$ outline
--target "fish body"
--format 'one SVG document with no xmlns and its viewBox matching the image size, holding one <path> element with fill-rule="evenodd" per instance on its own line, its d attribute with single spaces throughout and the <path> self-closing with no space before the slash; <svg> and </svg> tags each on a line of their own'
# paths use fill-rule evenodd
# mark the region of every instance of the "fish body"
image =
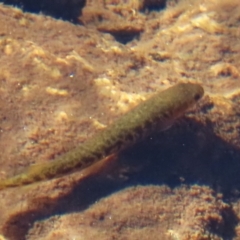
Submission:
<svg viewBox="0 0 240 240">
<path fill-rule="evenodd" d="M 81 170 L 91 165 L 109 155 L 115 153 L 117 153 L 147 136 L 157 130 L 159 131 L 163 130 L 172 125 L 173 122 L 178 118 L 183 115 L 186 110 L 191 107 L 203 96 L 204 92 L 203 88 L 199 84 L 187 83 L 180 83 L 154 95 L 131 110 L 105 129 L 101 131 L 78 147 L 66 153 L 50 162 L 31 166 L 24 172 L 15 176 L 0 181 L 0 189 L 30 184 L 38 181 L 52 179 L 71 172 L 77 169 Z"/>
</svg>

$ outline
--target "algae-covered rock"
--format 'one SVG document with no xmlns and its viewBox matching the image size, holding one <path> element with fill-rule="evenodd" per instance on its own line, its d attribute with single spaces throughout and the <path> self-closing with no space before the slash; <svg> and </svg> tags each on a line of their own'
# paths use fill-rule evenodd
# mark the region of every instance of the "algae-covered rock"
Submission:
<svg viewBox="0 0 240 240">
<path fill-rule="evenodd" d="M 139 10 L 139 1 L 127 1 L 116 4 L 112 1 L 89 1 L 84 6 L 79 22 L 83 25 L 58 20 L 42 15 L 26 13 L 14 7 L 0 6 L 0 48 L 1 52 L 0 65 L 0 178 L 5 179 L 21 172 L 33 164 L 48 162 L 78 146 L 135 106 L 153 94 L 180 82 L 199 83 L 205 89 L 205 96 L 196 107 L 187 112 L 185 117 L 164 132 L 154 135 L 112 159 L 108 159 L 89 169 L 56 179 L 25 187 L 0 191 L 0 234 L 12 240 L 66 238 L 66 231 L 72 239 L 81 236 L 91 239 L 96 235 L 100 239 L 134 237 L 140 239 L 148 238 L 151 231 L 157 236 L 161 228 L 161 239 L 208 239 L 239 239 L 239 202 L 240 182 L 239 178 L 240 166 L 240 127 L 239 54 L 240 50 L 239 37 L 240 8 L 237 0 L 210 1 L 194 0 L 168 1 L 163 9 L 151 9 L 150 1 L 142 2 L 146 4 L 143 10 Z M 129 33 L 134 33 L 133 37 L 124 42 L 117 40 L 115 35 L 121 33 L 123 38 Z M 158 214 L 154 214 L 155 206 Z M 105 232 L 110 229 L 109 235 Z"/>
</svg>

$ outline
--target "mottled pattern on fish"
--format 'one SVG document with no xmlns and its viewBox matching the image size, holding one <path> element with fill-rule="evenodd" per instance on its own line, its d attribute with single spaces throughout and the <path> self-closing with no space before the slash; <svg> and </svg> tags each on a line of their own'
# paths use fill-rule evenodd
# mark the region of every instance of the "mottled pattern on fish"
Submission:
<svg viewBox="0 0 240 240">
<path fill-rule="evenodd" d="M 105 129 L 101 131 L 78 147 L 66 153 L 50 162 L 30 166 L 25 172 L 7 179 L 0 181 L 0 189 L 28 184 L 43 180 L 51 179 L 68 173 L 77 169 L 83 169 L 113 153 L 117 153 L 128 146 L 133 144 L 137 141 L 149 135 L 154 131 L 159 130 L 163 130 L 172 125 L 175 119 L 183 115 L 186 110 L 197 102 L 204 94 L 203 88 L 199 84 L 185 83 L 180 83 L 161 92 L 156 94 L 147 100 L 141 103 L 136 107 L 121 117 L 115 122 Z"/>
</svg>

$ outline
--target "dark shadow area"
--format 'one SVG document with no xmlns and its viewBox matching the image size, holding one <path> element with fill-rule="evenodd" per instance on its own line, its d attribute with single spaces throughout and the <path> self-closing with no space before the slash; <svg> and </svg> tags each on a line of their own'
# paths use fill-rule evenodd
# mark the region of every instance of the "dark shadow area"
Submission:
<svg viewBox="0 0 240 240">
<path fill-rule="evenodd" d="M 166 9 L 167 0 L 145 0 L 145 1 L 143 0 L 142 12 L 143 11 L 160 11 L 164 9 L 165 7 Z"/>
<path fill-rule="evenodd" d="M 112 35 L 116 41 L 120 43 L 125 45 L 126 44 L 136 39 L 138 40 L 141 34 L 141 33 L 140 29 L 139 31 L 135 31 L 133 28 L 132 31 L 128 29 L 130 31 L 127 31 L 120 29 L 119 32 L 116 28 L 116 31 L 105 31 L 100 29 L 99 31 L 104 33 L 108 33 Z"/>
<path fill-rule="evenodd" d="M 134 32 L 130 33 L 112 33 L 112 34 L 116 41 L 122 44 L 126 44 L 134 40 L 135 39 L 139 39 L 140 35 L 140 33 L 137 33 Z"/>
<path fill-rule="evenodd" d="M 104 172 L 98 174 L 93 177 L 89 177 L 75 185 L 71 194 L 66 195 L 54 202 L 48 198 L 40 200 L 41 204 L 36 210 L 14 215 L 5 225 L 5 230 L 4 235 L 12 240 L 22 240 L 35 221 L 44 219 L 54 215 L 70 213 L 71 212 L 82 211 L 100 199 L 127 187 L 139 185 L 160 185 L 164 184 L 174 188 L 178 187 L 182 184 L 189 185 L 206 185 L 214 189 L 216 193 L 223 193 L 225 202 L 237 196 L 232 193 L 240 192 L 240 150 L 234 148 L 230 145 L 214 135 L 211 130 L 211 126 L 203 126 L 198 123 L 188 119 L 185 119 L 167 131 L 155 135 L 121 153 L 117 161 Z M 219 227 L 217 223 L 212 222 L 211 227 L 213 232 L 217 233 L 225 239 L 232 239 L 235 234 L 234 229 L 237 223 L 237 217 L 232 209 L 228 208 L 223 214 L 224 222 L 224 226 Z"/>
<path fill-rule="evenodd" d="M 32 13 L 41 13 L 52 16 L 53 17 L 58 19 L 62 19 L 70 21 L 76 23 L 78 22 L 77 18 L 80 16 L 82 8 L 85 6 L 86 0 L 50 0 L 52 1 L 44 0 L 39 1 L 31 0 L 2 0 L 1 2 L 8 5 L 12 5 L 20 8 L 24 11 Z"/>
</svg>

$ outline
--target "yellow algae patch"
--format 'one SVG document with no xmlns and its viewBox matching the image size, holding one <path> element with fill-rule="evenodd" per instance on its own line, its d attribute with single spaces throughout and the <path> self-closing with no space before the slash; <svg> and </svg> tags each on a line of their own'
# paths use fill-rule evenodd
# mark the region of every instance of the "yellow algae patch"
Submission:
<svg viewBox="0 0 240 240">
<path fill-rule="evenodd" d="M 64 111 L 61 111 L 57 113 L 56 120 L 60 122 L 66 121 L 70 119 L 69 118 L 68 114 Z"/>
<path fill-rule="evenodd" d="M 236 67 L 229 63 L 218 63 L 216 64 L 212 66 L 211 66 L 210 70 L 214 77 L 223 76 L 231 76 L 236 78 L 240 76 L 238 69 Z"/>
<path fill-rule="evenodd" d="M 227 99 L 231 99 L 237 96 L 240 96 L 240 89 L 238 88 L 234 89 L 231 89 L 233 90 L 229 91 L 225 94 L 224 95 Z"/>
<path fill-rule="evenodd" d="M 219 13 L 215 11 L 207 12 L 207 8 L 203 5 L 200 4 L 198 8 L 190 7 L 186 7 L 186 3 L 177 5 L 179 6 L 170 10 L 165 12 L 162 17 L 162 21 L 163 20 L 172 24 L 168 24 L 169 27 L 164 28 L 163 30 L 159 31 L 158 35 L 161 36 L 162 33 L 167 34 L 179 34 L 188 33 L 192 32 L 193 28 L 197 28 L 201 29 L 206 32 L 212 34 L 224 33 L 229 32 L 228 28 L 223 24 L 218 22 L 214 19 Z M 176 18 L 176 21 L 172 20 Z"/>
<path fill-rule="evenodd" d="M 65 57 L 64 58 L 58 57 L 57 56 L 55 60 L 56 62 L 57 63 L 63 64 L 68 66 L 70 65 L 72 60 L 76 61 L 81 63 L 82 67 L 86 70 L 90 72 L 93 72 L 94 71 L 94 67 L 85 59 L 79 55 L 76 51 L 73 51 Z"/>
<path fill-rule="evenodd" d="M 9 55 L 13 54 L 13 53 L 15 50 L 20 48 L 20 47 L 19 43 L 15 40 L 10 38 L 4 38 L 0 40 L 0 46 L 3 47 L 3 51 L 5 55 Z"/>
<path fill-rule="evenodd" d="M 176 30 L 180 33 L 183 33 L 188 32 L 192 30 L 192 28 L 190 24 L 181 24 L 183 25 L 176 26 Z"/>
<path fill-rule="evenodd" d="M 55 68 L 50 68 L 50 75 L 54 78 L 58 78 L 62 75 L 61 74 L 58 68 L 54 67 Z"/>
<path fill-rule="evenodd" d="M 0 240 L 7 240 L 7 238 L 6 238 L 2 235 L 0 235 Z"/>
<path fill-rule="evenodd" d="M 46 57 L 47 55 L 46 51 L 42 48 L 38 46 L 32 42 L 31 41 L 27 41 L 27 46 L 23 47 L 21 48 L 23 49 L 21 49 L 23 53 L 28 53 L 28 55 L 27 56 L 31 58 L 31 59 L 35 57 Z"/>
<path fill-rule="evenodd" d="M 47 87 L 46 90 L 47 93 L 52 95 L 67 96 L 68 95 L 68 91 L 67 90 L 63 90 L 51 87 Z"/>
<path fill-rule="evenodd" d="M 27 86 L 23 86 L 22 90 L 23 92 L 23 94 L 25 97 L 29 95 L 30 91 L 30 88 Z"/>
<path fill-rule="evenodd" d="M 28 24 L 28 19 L 27 19 L 23 17 L 23 19 L 22 17 L 19 21 L 19 24 L 22 26 L 27 26 Z"/>
<path fill-rule="evenodd" d="M 99 45 L 99 48 L 105 53 L 110 53 L 108 52 L 113 53 L 114 53 L 118 55 L 122 54 L 123 52 L 121 48 L 117 46 L 104 47 Z"/>
<path fill-rule="evenodd" d="M 205 13 L 203 13 L 192 19 L 191 22 L 194 27 L 197 27 L 209 33 L 222 33 L 226 30 L 224 26 L 215 21 L 216 20 L 211 19 L 209 15 Z"/>
<path fill-rule="evenodd" d="M 65 59 L 60 57 L 56 57 L 56 63 L 64 64 L 65 65 L 69 65 L 69 62 Z"/>
<path fill-rule="evenodd" d="M 174 240 L 180 240 L 180 234 L 175 231 L 175 230 L 170 229 L 167 231 L 167 235 L 169 236 Z"/>
<path fill-rule="evenodd" d="M 52 61 L 52 62 L 56 60 L 56 57 L 50 54 L 42 48 L 30 41 L 28 41 L 26 46 L 21 48 L 21 50 L 24 55 L 26 59 L 31 60 L 31 63 L 35 64 L 36 68 L 39 70 L 37 71 L 42 71 L 47 72 L 50 76 L 54 78 L 58 78 L 61 77 L 61 73 L 59 69 L 55 66 L 49 66 L 49 59 L 53 58 Z M 43 62 L 46 61 L 47 61 L 47 63 Z"/>
<path fill-rule="evenodd" d="M 114 86 L 112 82 L 107 78 L 96 78 L 98 79 L 94 79 L 95 84 L 99 89 L 99 93 L 104 96 L 107 97 L 116 98 L 114 97 L 119 98 L 118 93 L 116 86 Z"/>
<path fill-rule="evenodd" d="M 43 59 L 39 59 L 35 57 L 34 59 L 33 57 L 33 61 L 39 69 L 44 70 L 44 71 L 49 73 L 51 77 L 55 78 L 59 78 L 61 75 L 61 74 L 58 68 L 54 67 L 50 67 L 45 64 L 42 60 Z"/>
<path fill-rule="evenodd" d="M 121 109 L 123 112 L 127 112 L 131 106 L 132 107 L 135 106 L 142 101 L 146 100 L 146 98 L 140 94 L 136 94 L 132 93 L 121 92 L 120 99 L 121 100 L 117 102 L 117 107 Z"/>
<path fill-rule="evenodd" d="M 95 82 L 97 86 L 103 86 L 110 85 L 108 86 L 112 85 L 111 81 L 107 78 L 98 78 L 93 81 Z"/>
<path fill-rule="evenodd" d="M 116 46 L 111 46 L 110 48 L 112 51 L 113 52 L 118 54 L 123 53 L 122 49 L 120 47 Z"/>
<path fill-rule="evenodd" d="M 107 126 L 103 124 L 96 119 L 95 119 L 91 117 L 90 118 L 90 119 L 92 123 L 92 124 L 95 128 L 100 130 L 101 129 L 107 128 L 105 127 Z"/>
<path fill-rule="evenodd" d="M 164 29 L 157 34 L 160 37 L 162 33 L 167 34 L 179 33 L 183 33 L 190 32 L 192 29 L 192 25 L 190 23 L 186 23 L 178 24 L 180 23 L 176 23 L 171 26 L 171 27 Z"/>
<path fill-rule="evenodd" d="M 123 91 L 118 88 L 120 88 L 116 83 L 115 85 L 107 78 L 98 78 L 94 80 L 94 81 L 99 90 L 99 94 L 103 95 L 104 97 L 108 97 L 115 101 L 116 101 L 115 107 L 111 109 L 113 112 L 117 108 L 124 112 L 128 111 L 129 109 L 130 108 L 136 105 L 140 102 L 146 99 L 142 94 L 128 93 Z"/>
<path fill-rule="evenodd" d="M 13 51 L 13 49 L 11 45 L 9 44 L 7 45 L 6 45 L 4 49 L 4 53 L 7 55 L 11 55 Z"/>
<path fill-rule="evenodd" d="M 84 69 L 90 72 L 93 72 L 94 71 L 94 67 L 85 59 L 79 55 L 76 51 L 72 51 L 72 53 L 67 56 L 66 57 L 67 60 L 69 60 L 73 59 L 81 63 Z"/>
</svg>

